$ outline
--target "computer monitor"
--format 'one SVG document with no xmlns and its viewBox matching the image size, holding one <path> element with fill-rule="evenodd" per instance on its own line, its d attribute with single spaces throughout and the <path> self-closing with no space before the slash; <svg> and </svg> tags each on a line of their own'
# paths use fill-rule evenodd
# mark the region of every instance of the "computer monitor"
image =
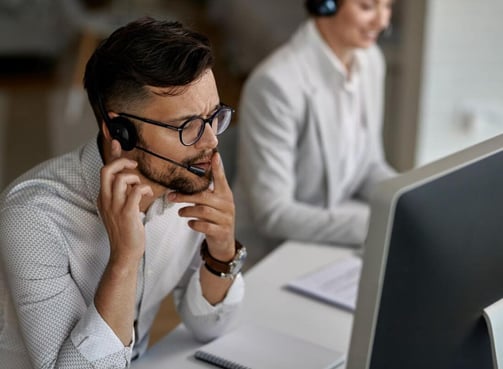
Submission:
<svg viewBox="0 0 503 369">
<path fill-rule="evenodd" d="M 410 171 L 381 184 L 374 194 L 371 204 L 372 212 L 367 240 L 364 247 L 364 258 L 347 364 L 347 369 L 493 369 L 492 350 L 487 327 L 483 315 L 483 309 L 503 297 L 503 134 L 428 165 Z"/>
</svg>

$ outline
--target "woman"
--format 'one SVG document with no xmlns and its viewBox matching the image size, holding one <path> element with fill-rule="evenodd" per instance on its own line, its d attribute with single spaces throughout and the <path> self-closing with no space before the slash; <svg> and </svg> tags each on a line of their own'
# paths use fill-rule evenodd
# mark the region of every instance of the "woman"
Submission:
<svg viewBox="0 0 503 369">
<path fill-rule="evenodd" d="M 391 14 L 391 0 L 369 0 L 315 1 L 305 3 L 311 15 L 287 43 L 278 49 L 255 69 L 244 86 L 240 109 L 238 162 L 235 189 L 238 237 L 249 246 L 250 259 L 256 261 L 286 239 L 344 245 L 361 245 L 366 236 L 369 216 L 368 198 L 371 188 L 377 182 L 392 176 L 394 172 L 384 160 L 381 132 L 382 125 L 385 65 L 382 55 L 375 43 L 379 34 L 388 27 Z"/>
</svg>

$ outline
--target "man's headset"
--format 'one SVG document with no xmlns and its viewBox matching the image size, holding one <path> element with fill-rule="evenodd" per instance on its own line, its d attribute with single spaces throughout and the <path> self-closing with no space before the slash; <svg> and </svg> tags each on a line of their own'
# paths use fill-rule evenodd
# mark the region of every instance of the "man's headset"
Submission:
<svg viewBox="0 0 503 369">
<path fill-rule="evenodd" d="M 339 1 L 335 0 L 306 0 L 305 5 L 307 10 L 311 15 L 316 16 L 331 16 L 337 13 L 339 5 L 338 6 Z"/>
<path fill-rule="evenodd" d="M 120 143 L 122 150 L 129 151 L 133 150 L 136 146 L 138 142 L 138 136 L 136 128 L 132 122 L 128 119 L 121 116 L 110 118 L 105 108 L 104 103 L 102 96 L 98 92 L 98 105 L 101 113 L 112 138 L 117 140 Z"/>
<path fill-rule="evenodd" d="M 142 147 L 138 146 L 138 136 L 136 128 L 132 122 L 132 121 L 125 117 L 119 116 L 112 118 L 110 118 L 104 104 L 103 98 L 99 92 L 97 97 L 98 101 L 98 107 L 112 138 L 117 140 L 120 144 L 123 151 L 130 151 L 135 148 L 145 152 L 158 158 L 164 160 L 181 167 L 196 175 L 201 177 L 205 175 L 205 170 L 192 165 L 188 165 L 178 162 L 155 153 Z"/>
</svg>

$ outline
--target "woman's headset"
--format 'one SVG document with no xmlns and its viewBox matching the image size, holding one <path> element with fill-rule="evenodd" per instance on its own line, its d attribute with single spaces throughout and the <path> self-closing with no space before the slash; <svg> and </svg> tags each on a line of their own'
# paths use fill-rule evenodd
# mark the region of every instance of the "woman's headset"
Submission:
<svg viewBox="0 0 503 369">
<path fill-rule="evenodd" d="M 311 15 L 316 16 L 330 16 L 334 15 L 337 11 L 338 7 L 338 0 L 306 0 L 305 5 L 307 10 Z"/>
</svg>

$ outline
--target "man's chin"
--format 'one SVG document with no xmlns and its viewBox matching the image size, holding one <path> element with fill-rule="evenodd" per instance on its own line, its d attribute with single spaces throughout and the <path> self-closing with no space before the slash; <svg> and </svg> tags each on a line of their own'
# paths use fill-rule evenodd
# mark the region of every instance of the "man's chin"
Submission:
<svg viewBox="0 0 503 369">
<path fill-rule="evenodd" d="M 179 178 L 172 181 L 164 186 L 182 194 L 190 195 L 202 192 L 208 189 L 212 182 L 211 177 L 212 179 L 211 171 L 200 177 L 194 175 L 194 179 L 183 178 Z"/>
</svg>

